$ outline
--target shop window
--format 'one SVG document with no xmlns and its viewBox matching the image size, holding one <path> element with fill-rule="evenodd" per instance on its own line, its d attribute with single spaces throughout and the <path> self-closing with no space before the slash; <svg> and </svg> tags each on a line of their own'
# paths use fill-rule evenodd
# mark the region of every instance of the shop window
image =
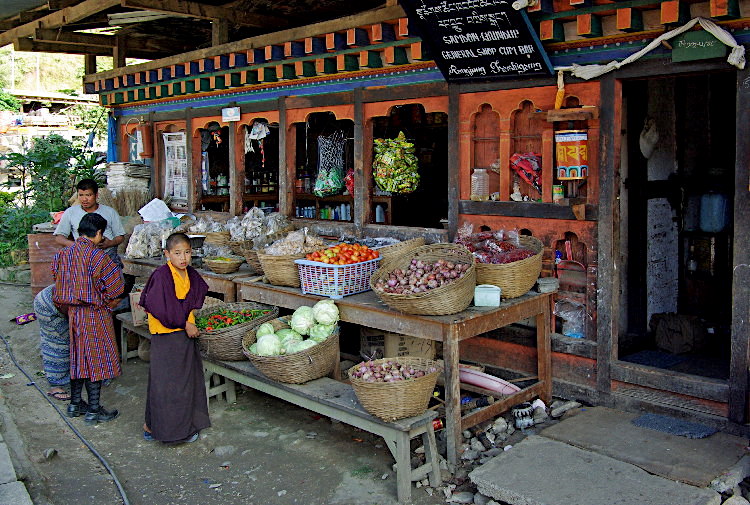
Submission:
<svg viewBox="0 0 750 505">
<path fill-rule="evenodd" d="M 526 200 L 539 201 L 542 195 L 541 180 L 542 145 L 542 122 L 534 116 L 535 106 L 530 100 L 521 101 L 520 108 L 513 112 L 511 119 L 510 151 L 511 155 L 510 164 L 511 177 L 509 178 L 511 199 L 517 201 Z"/>
<path fill-rule="evenodd" d="M 241 126 L 239 141 L 242 146 L 244 154 L 244 182 L 243 201 L 244 211 L 254 206 L 271 211 L 278 208 L 279 141 L 279 135 L 278 124 L 269 124 L 265 118 L 256 118 L 250 124 Z"/>
<path fill-rule="evenodd" d="M 211 122 L 204 128 L 199 129 L 201 150 L 201 194 L 200 199 L 201 209 L 227 212 L 229 208 L 229 194 L 230 190 L 229 169 L 228 127 L 221 127 L 217 122 Z"/>
<path fill-rule="evenodd" d="M 441 219 L 447 218 L 448 202 L 447 123 L 447 114 L 440 112 L 426 113 L 421 104 L 407 104 L 393 107 L 387 117 L 376 117 L 372 119 L 373 139 L 396 139 L 402 131 L 408 142 L 414 145 L 414 153 L 417 159 L 420 179 L 416 190 L 406 194 L 384 191 L 372 180 L 372 193 L 370 215 L 370 223 L 431 228 L 441 228 Z"/>
<path fill-rule="evenodd" d="M 487 104 L 483 104 L 478 112 L 474 114 L 473 123 L 473 133 L 472 170 L 483 169 L 487 172 L 489 193 L 495 192 L 498 185 L 498 172 L 500 165 L 500 157 L 499 148 L 500 140 L 499 131 L 500 127 L 499 120 L 499 114 L 493 110 L 491 105 Z"/>
<path fill-rule="evenodd" d="M 309 115 L 306 122 L 294 124 L 296 141 L 295 211 L 295 217 L 345 221 L 352 221 L 353 211 L 353 197 L 346 187 L 345 180 L 347 173 L 353 170 L 353 142 L 354 122 L 348 119 L 338 120 L 333 112 L 317 112 Z"/>
</svg>

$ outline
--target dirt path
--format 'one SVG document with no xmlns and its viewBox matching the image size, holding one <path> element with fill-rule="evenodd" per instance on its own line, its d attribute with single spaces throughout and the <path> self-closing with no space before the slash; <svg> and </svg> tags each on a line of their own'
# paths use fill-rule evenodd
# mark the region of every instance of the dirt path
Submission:
<svg viewBox="0 0 750 505">
<path fill-rule="evenodd" d="M 79 417 L 71 422 L 109 462 L 126 491 L 132 505 L 222 504 L 395 505 L 396 480 L 391 456 L 382 439 L 257 392 L 243 390 L 233 406 L 212 399 L 210 406 L 212 427 L 204 431 L 197 443 L 174 447 L 143 441 L 141 434 L 148 364 L 132 358 L 124 367 L 124 374 L 103 390 L 103 405 L 120 410 L 121 416 L 113 422 L 92 427 L 85 425 Z M 122 502 L 109 474 L 68 427 L 53 408 L 12 363 L 4 346 L 0 341 L 0 378 L 0 407 L 1 433 L 9 447 L 20 479 L 24 480 L 36 505 L 114 505 Z M 38 346 L 38 326 L 36 322 L 21 326 L 8 322 L 9 317 L 33 311 L 30 288 L 2 285 L 0 300 L 0 334 L 8 338 L 18 362 L 46 389 L 46 379 L 33 375 L 42 369 Z M 420 505 L 444 503 L 436 493 L 432 498 L 422 489 L 413 489 L 413 504 Z M 43 457 L 44 450 L 57 449 L 57 455 L 48 460 Z M 64 411 L 65 403 L 55 402 Z"/>
</svg>

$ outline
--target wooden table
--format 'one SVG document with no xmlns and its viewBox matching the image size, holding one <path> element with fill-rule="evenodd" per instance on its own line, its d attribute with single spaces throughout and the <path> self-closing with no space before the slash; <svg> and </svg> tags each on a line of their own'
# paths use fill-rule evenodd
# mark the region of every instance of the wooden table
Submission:
<svg viewBox="0 0 750 505">
<path fill-rule="evenodd" d="M 416 337 L 443 342 L 443 349 L 446 402 L 447 455 L 449 464 L 454 467 L 458 460 L 458 452 L 463 430 L 492 418 L 519 403 L 539 397 L 548 404 L 551 400 L 550 293 L 529 292 L 521 297 L 503 301 L 499 307 L 470 307 L 461 313 L 444 316 L 419 316 L 400 313 L 384 305 L 372 291 L 336 299 L 342 321 Z M 531 317 L 535 318 L 537 329 L 537 355 L 538 381 L 514 394 L 503 397 L 487 407 L 462 417 L 460 406 L 459 363 L 459 342 Z M 295 309 L 303 305 L 312 305 L 323 297 L 303 294 L 300 289 L 263 284 L 255 278 L 235 278 L 238 299 Z"/>
<path fill-rule="evenodd" d="M 210 291 L 222 294 L 224 302 L 234 302 L 237 300 L 236 295 L 236 286 L 233 280 L 239 277 L 246 277 L 255 271 L 244 262 L 236 273 L 222 274 L 215 273 L 207 269 L 197 269 L 208 285 Z M 147 277 L 158 267 L 166 263 L 166 261 L 154 258 L 138 259 L 133 259 L 122 257 L 123 265 L 124 263 L 123 273 L 133 275 L 139 277 Z"/>
</svg>

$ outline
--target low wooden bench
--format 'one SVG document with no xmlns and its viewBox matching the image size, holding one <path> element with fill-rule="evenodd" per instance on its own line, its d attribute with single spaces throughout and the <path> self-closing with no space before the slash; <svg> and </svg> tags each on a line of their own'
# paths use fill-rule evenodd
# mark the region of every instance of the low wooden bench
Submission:
<svg viewBox="0 0 750 505">
<path fill-rule="evenodd" d="M 430 410 L 421 415 L 392 422 L 386 422 L 369 414 L 358 401 L 351 386 L 327 377 L 317 379 L 301 385 L 280 383 L 267 378 L 248 361 L 222 361 L 204 357 L 204 368 L 206 372 L 222 376 L 225 382 L 222 386 L 232 385 L 236 382 L 309 410 L 380 436 L 384 439 L 397 464 L 397 495 L 400 502 L 410 501 L 412 482 L 429 476 L 430 485 L 434 487 L 439 486 L 442 482 L 434 431 L 432 422 L 437 413 Z M 426 463 L 414 469 L 411 468 L 410 439 L 421 436 L 425 451 Z"/>
<path fill-rule="evenodd" d="M 145 338 L 150 339 L 151 335 L 147 325 L 135 326 L 133 323 L 131 312 L 118 313 L 115 317 L 121 322 L 120 331 L 120 343 L 121 361 L 123 364 L 130 358 L 138 356 L 138 350 L 128 351 L 128 343 L 127 341 L 128 333 L 132 333 Z"/>
</svg>

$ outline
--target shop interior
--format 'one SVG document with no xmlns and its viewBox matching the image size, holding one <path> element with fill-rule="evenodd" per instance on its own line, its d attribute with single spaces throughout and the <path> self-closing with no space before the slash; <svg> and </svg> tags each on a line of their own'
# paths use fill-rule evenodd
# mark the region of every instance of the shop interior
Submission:
<svg viewBox="0 0 750 505">
<path fill-rule="evenodd" d="M 376 117 L 372 119 L 373 138 L 396 138 L 402 131 L 408 141 L 413 142 L 418 160 L 420 180 L 417 190 L 411 193 L 399 195 L 382 191 L 372 181 L 371 223 L 430 228 L 442 228 L 441 220 L 447 219 L 448 203 L 447 113 L 439 112 L 426 113 L 423 106 L 418 103 L 393 107 L 387 117 Z"/>
<path fill-rule="evenodd" d="M 210 210 L 224 212 L 229 211 L 230 189 L 229 164 L 229 127 L 222 127 L 215 121 L 200 129 L 201 151 L 201 188 L 200 203 L 202 210 Z"/>
<path fill-rule="evenodd" d="M 269 124 L 265 118 L 256 118 L 250 124 L 241 126 L 241 143 L 243 147 L 244 175 L 243 212 L 254 206 L 271 211 L 278 210 L 279 141 L 279 129 L 278 124 Z"/>
<path fill-rule="evenodd" d="M 345 221 L 352 221 L 353 209 L 353 196 L 344 188 L 344 178 L 349 171 L 353 169 L 353 146 L 354 122 L 348 119 L 337 119 L 333 112 L 317 112 L 309 115 L 306 122 L 294 124 L 296 143 L 296 171 L 294 209 L 296 218 L 306 218 Z M 324 196 L 316 196 L 316 182 L 319 189 L 332 194 Z"/>
<path fill-rule="evenodd" d="M 619 360 L 717 379 L 728 379 L 730 357 L 733 215 L 735 148 L 736 81 L 734 72 L 727 72 L 623 82 L 623 130 L 621 188 L 620 192 L 621 290 Z"/>
</svg>

